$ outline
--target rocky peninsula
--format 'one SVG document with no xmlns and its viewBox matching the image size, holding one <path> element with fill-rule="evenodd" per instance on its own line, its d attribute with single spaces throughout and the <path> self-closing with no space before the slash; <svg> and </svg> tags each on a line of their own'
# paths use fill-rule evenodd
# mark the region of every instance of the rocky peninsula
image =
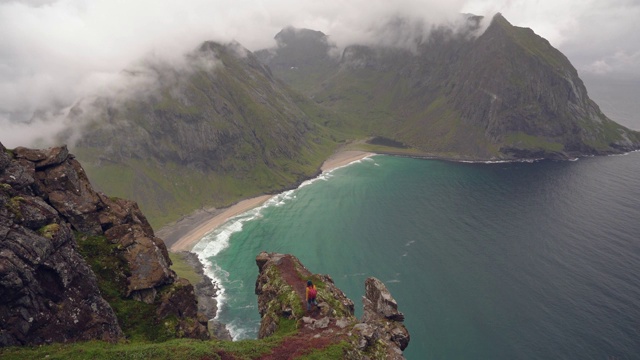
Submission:
<svg viewBox="0 0 640 360">
<path fill-rule="evenodd" d="M 398 309 L 397 303 L 380 280 L 370 277 L 365 282 L 366 293 L 363 297 L 364 311 L 361 321 L 354 317 L 354 304 L 341 290 L 337 288 L 329 275 L 312 274 L 294 255 L 261 252 L 255 259 L 260 272 L 256 284 L 255 291 L 258 296 L 258 307 L 262 319 L 258 338 L 264 338 L 277 333 L 288 327 L 293 327 L 298 330 L 294 335 L 285 339 L 277 350 L 278 358 L 293 358 L 306 352 L 311 348 L 322 348 L 337 344 L 344 344 L 343 359 L 404 359 L 402 352 L 409 344 L 410 336 L 406 328 L 403 324 L 404 316 Z M 307 311 L 305 303 L 305 285 L 307 280 L 312 280 L 318 290 L 318 306 Z"/>
</svg>

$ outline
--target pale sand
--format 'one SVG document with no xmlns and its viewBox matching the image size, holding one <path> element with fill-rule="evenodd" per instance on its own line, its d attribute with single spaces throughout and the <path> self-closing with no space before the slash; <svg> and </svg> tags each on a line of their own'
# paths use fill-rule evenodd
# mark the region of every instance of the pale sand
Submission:
<svg viewBox="0 0 640 360">
<path fill-rule="evenodd" d="M 204 222 L 198 225 L 181 237 L 174 243 L 170 246 L 169 250 L 173 252 L 190 251 L 197 242 L 205 236 L 205 235 L 224 223 L 229 219 L 235 216 L 250 210 L 261 205 L 273 196 L 271 195 L 265 195 L 248 199 L 241 201 L 236 204 L 223 210 L 218 214 Z"/>
<path fill-rule="evenodd" d="M 368 152 L 351 150 L 348 151 L 341 151 L 336 153 L 329 158 L 324 163 L 321 167 L 321 171 L 325 172 L 343 166 L 347 165 L 351 163 L 365 158 L 376 154 Z"/>
<path fill-rule="evenodd" d="M 273 196 L 271 195 L 264 195 L 244 200 L 230 207 L 223 209 L 219 209 L 199 210 L 175 223 L 164 227 L 157 232 L 157 236 L 164 239 L 171 252 L 190 251 L 196 243 L 208 233 L 214 230 L 231 218 L 261 205 Z M 326 172 L 373 155 L 373 153 L 358 151 L 339 151 L 326 160 L 322 166 L 321 171 Z"/>
</svg>

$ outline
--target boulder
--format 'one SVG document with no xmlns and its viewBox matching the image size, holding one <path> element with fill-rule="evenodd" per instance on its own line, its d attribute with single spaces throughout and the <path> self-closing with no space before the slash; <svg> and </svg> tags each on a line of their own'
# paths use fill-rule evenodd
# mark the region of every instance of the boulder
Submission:
<svg viewBox="0 0 640 360">
<path fill-rule="evenodd" d="M 49 166 L 63 163 L 69 156 L 67 145 L 59 147 L 54 147 L 42 150 L 38 149 L 29 149 L 22 147 L 18 147 L 14 149 L 17 159 L 23 158 L 35 164 L 37 170 Z"/>
<path fill-rule="evenodd" d="M 365 282 L 365 307 L 363 317 L 363 322 L 378 318 L 380 315 L 387 319 L 400 322 L 404 321 L 404 315 L 398 311 L 398 307 L 397 303 L 384 284 L 376 278 L 370 277 Z"/>
<path fill-rule="evenodd" d="M 362 319 L 362 323 L 376 328 L 377 340 L 386 344 L 387 354 L 388 358 L 399 358 L 396 349 L 403 350 L 408 346 L 410 340 L 410 336 L 408 331 L 402 323 L 404 320 L 404 315 L 398 311 L 398 307 L 397 303 L 384 284 L 376 278 L 371 277 L 365 280 L 365 295 L 363 298 L 364 309 Z M 365 333 L 362 334 L 369 344 L 369 339 Z"/>
</svg>

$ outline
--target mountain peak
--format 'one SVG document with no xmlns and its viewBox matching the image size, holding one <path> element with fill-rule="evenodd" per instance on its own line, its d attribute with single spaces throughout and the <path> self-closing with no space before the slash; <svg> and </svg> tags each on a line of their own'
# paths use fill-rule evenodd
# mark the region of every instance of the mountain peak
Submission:
<svg viewBox="0 0 640 360">
<path fill-rule="evenodd" d="M 318 41 L 326 43 L 327 41 L 327 36 L 323 32 L 304 28 L 296 28 L 292 26 L 289 26 L 282 29 L 274 38 L 280 44 L 285 44 L 289 43 L 293 41 Z"/>
</svg>

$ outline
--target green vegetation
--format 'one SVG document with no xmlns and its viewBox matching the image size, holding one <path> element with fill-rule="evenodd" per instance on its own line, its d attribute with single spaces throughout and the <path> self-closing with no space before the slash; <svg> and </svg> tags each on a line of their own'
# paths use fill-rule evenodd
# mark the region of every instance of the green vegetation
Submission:
<svg viewBox="0 0 640 360">
<path fill-rule="evenodd" d="M 280 327 L 284 324 L 282 321 L 289 320 L 279 315 L 282 308 L 288 308 L 292 309 L 292 318 L 301 318 L 305 311 L 298 295 L 292 287 L 282 277 L 278 268 L 274 266 L 267 268 L 265 273 L 270 279 L 274 279 L 271 285 L 275 288 L 279 290 L 280 294 L 278 298 L 271 301 L 267 306 L 268 310 L 264 317 L 269 316 L 274 319 L 278 319 L 278 329 L 276 332 L 280 331 Z"/>
<path fill-rule="evenodd" d="M 4 360 L 42 359 L 61 360 L 79 360 L 92 359 L 96 360 L 127 359 L 171 360 L 180 359 L 222 359 L 224 354 L 230 354 L 239 359 L 254 359 L 267 353 L 281 342 L 282 338 L 265 340 L 248 340 L 235 342 L 217 341 L 203 341 L 188 339 L 175 339 L 160 343 L 128 342 L 113 344 L 98 341 L 70 344 L 56 344 L 34 347 L 13 347 L 0 349 L 0 356 Z"/>
<path fill-rule="evenodd" d="M 76 240 L 78 244 L 78 249 L 96 275 L 99 288 L 103 297 L 112 307 L 116 315 L 120 326 L 128 340 L 135 341 L 148 341 L 159 342 L 175 338 L 179 334 L 175 333 L 175 318 L 163 319 L 160 324 L 155 313 L 158 306 L 141 302 L 127 297 L 127 278 L 130 273 L 126 262 L 121 256 L 119 245 L 110 243 L 104 236 L 92 236 L 81 234 L 76 234 Z M 165 289 L 174 286 L 169 284 Z"/>
<path fill-rule="evenodd" d="M 55 223 L 47 225 L 46 225 L 39 229 L 38 232 L 41 236 L 46 237 L 44 238 L 52 239 L 55 235 L 60 229 L 60 228 L 59 224 Z"/>
<path fill-rule="evenodd" d="M 24 199 L 24 198 L 20 196 L 17 196 L 10 198 L 8 202 L 4 206 L 12 213 L 13 213 L 17 220 L 18 219 L 22 219 L 23 217 L 20 207 L 20 203 L 25 200 Z"/>
<path fill-rule="evenodd" d="M 80 360 L 91 359 L 95 360 L 130 359 L 168 360 L 181 359 L 220 359 L 231 356 L 236 359 L 256 359 L 270 353 L 295 333 L 295 323 L 285 319 L 285 324 L 281 326 L 277 333 L 267 338 L 259 340 L 226 341 L 212 340 L 175 339 L 157 343 L 134 341 L 125 341 L 114 344 L 98 341 L 93 341 L 70 344 L 57 344 L 29 347 L 14 347 L 0 348 L 0 357 L 4 360 L 43 359 L 60 360 Z M 340 359 L 352 347 L 346 340 L 320 349 L 315 349 L 298 359 Z"/>
<path fill-rule="evenodd" d="M 194 269 L 184 258 L 182 253 L 169 252 L 170 260 L 171 258 L 172 264 L 171 269 L 175 271 L 178 276 L 187 279 L 190 283 L 194 285 L 199 283 L 202 279 L 201 275 L 194 271 Z"/>
<path fill-rule="evenodd" d="M 543 63 L 550 65 L 552 70 L 559 72 L 571 66 L 568 59 L 559 51 L 551 46 L 548 41 L 536 35 L 531 29 L 527 28 L 516 27 L 512 25 L 502 16 L 496 16 L 494 19 L 505 31 L 523 50 L 537 58 Z"/>
<path fill-rule="evenodd" d="M 550 152 L 562 152 L 564 148 L 563 144 L 558 142 L 548 141 L 541 137 L 529 135 L 522 132 L 518 132 L 509 134 L 505 139 L 504 143 L 509 146 L 511 146 L 523 149 L 530 149 L 535 150 L 539 149 L 544 150 Z"/>
<path fill-rule="evenodd" d="M 340 359 L 344 358 L 346 353 L 351 347 L 350 343 L 343 341 L 336 344 L 333 344 L 321 349 L 315 349 L 309 353 L 302 356 L 297 359 L 304 360 L 317 360 L 336 359 Z"/>
</svg>

